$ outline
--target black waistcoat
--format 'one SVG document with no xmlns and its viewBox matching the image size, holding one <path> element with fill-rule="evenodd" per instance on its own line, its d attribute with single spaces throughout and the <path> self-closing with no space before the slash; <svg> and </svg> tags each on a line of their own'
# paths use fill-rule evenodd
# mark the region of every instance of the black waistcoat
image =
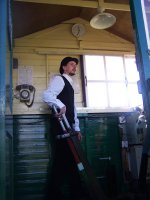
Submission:
<svg viewBox="0 0 150 200">
<path fill-rule="evenodd" d="M 65 85 L 62 91 L 57 97 L 66 107 L 66 116 L 69 122 L 74 123 L 74 91 L 71 85 L 67 79 L 63 76 L 60 76 L 63 78 Z"/>
</svg>

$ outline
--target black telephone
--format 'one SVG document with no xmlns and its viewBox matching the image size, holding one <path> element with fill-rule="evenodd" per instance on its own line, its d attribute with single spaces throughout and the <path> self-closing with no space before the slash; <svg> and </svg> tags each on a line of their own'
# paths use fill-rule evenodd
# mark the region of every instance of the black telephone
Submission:
<svg viewBox="0 0 150 200">
<path fill-rule="evenodd" d="M 26 84 L 21 84 L 23 85 L 18 85 L 16 86 L 16 90 L 20 91 L 19 92 L 19 94 L 20 98 L 19 96 L 20 101 L 25 103 L 28 107 L 31 107 L 33 104 L 35 95 L 35 91 L 36 91 L 34 86 Z M 32 93 L 32 97 L 31 96 Z M 30 99 L 32 98 L 32 100 Z"/>
</svg>

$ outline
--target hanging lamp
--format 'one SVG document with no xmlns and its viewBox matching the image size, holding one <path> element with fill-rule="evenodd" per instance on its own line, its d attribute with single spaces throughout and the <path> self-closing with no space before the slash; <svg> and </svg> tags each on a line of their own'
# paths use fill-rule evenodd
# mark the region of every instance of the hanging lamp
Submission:
<svg viewBox="0 0 150 200">
<path fill-rule="evenodd" d="M 110 27 L 114 25 L 116 21 L 116 17 L 113 15 L 109 13 L 103 12 L 106 10 L 100 7 L 100 0 L 98 0 L 98 14 L 93 17 L 90 21 L 90 23 L 91 27 L 92 27 L 96 29 L 105 29 Z"/>
</svg>

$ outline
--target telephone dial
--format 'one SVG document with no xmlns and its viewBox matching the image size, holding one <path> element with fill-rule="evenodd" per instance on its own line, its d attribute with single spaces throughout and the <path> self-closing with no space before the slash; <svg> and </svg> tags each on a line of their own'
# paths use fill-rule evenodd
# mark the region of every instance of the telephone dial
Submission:
<svg viewBox="0 0 150 200">
<path fill-rule="evenodd" d="M 35 87 L 31 85 L 25 84 L 21 84 L 23 85 L 18 85 L 16 86 L 16 90 L 19 91 L 19 96 L 20 102 L 24 102 L 28 107 L 31 107 L 33 105 L 35 94 Z"/>
</svg>

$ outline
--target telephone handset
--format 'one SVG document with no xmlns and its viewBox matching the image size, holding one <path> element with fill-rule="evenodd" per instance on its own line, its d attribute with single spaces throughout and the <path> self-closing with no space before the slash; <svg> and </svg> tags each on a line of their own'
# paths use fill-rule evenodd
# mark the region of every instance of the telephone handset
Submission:
<svg viewBox="0 0 150 200">
<path fill-rule="evenodd" d="M 25 103 L 28 107 L 31 107 L 33 105 L 35 94 L 35 87 L 31 85 L 25 84 L 21 84 L 23 85 L 18 85 L 16 86 L 16 90 L 19 91 L 19 95 L 20 101 Z M 31 96 L 32 93 L 32 97 Z M 30 99 L 32 98 L 32 100 Z"/>
</svg>

